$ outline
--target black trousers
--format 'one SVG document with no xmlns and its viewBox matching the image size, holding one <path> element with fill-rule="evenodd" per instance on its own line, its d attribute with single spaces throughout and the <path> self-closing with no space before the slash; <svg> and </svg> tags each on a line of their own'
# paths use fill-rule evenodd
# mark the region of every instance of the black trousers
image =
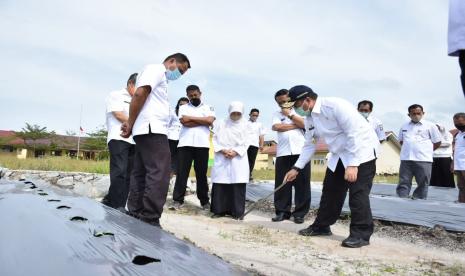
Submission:
<svg viewBox="0 0 465 276">
<path fill-rule="evenodd" d="M 209 190 L 207 179 L 207 175 L 209 154 L 209 148 L 187 147 L 180 147 L 178 150 L 178 172 L 173 193 L 173 200 L 177 202 L 183 203 L 187 185 L 187 182 L 192 164 L 193 161 L 196 178 L 196 190 L 197 196 L 200 201 L 201 205 L 203 205 L 209 202 L 209 198 L 208 194 Z"/>
<path fill-rule="evenodd" d="M 134 166 L 132 174 L 128 202 L 128 207 L 130 212 L 138 217 L 142 220 L 150 223 L 158 221 L 162 214 L 168 191 L 170 172 L 170 154 L 167 135 L 149 133 L 151 134 L 133 136 L 136 143 L 135 151 Z"/>
<path fill-rule="evenodd" d="M 133 163 L 135 151 L 135 146 L 127 142 L 113 139 L 109 141 L 108 145 L 110 156 L 110 186 L 107 194 L 102 201 L 105 204 L 111 207 L 116 208 L 125 207 L 128 196 L 129 190 L 131 172 L 133 167 Z"/>
<path fill-rule="evenodd" d="M 451 171 L 451 166 L 452 160 L 449 156 L 444 158 L 433 158 L 432 171 L 431 173 L 430 186 L 447 187 L 455 188 L 454 174 Z"/>
<path fill-rule="evenodd" d="M 168 139 L 171 156 L 171 171 L 172 173 L 177 175 L 178 160 L 177 156 L 178 152 L 177 146 L 179 141 L 177 140 L 172 140 Z"/>
<path fill-rule="evenodd" d="M 276 214 L 284 213 L 286 216 L 303 217 L 307 214 L 310 208 L 311 195 L 310 184 L 310 162 L 301 171 L 295 180 L 287 184 L 280 190 L 274 194 L 274 205 Z M 282 184 L 285 175 L 292 167 L 298 159 L 299 155 L 291 155 L 287 156 L 276 157 L 275 174 L 275 188 Z M 294 212 L 291 213 L 292 201 L 292 187 L 294 187 L 294 199 L 295 207 Z"/>
<path fill-rule="evenodd" d="M 249 167 L 250 176 L 252 176 L 252 174 L 254 167 L 256 159 L 258 152 L 258 147 L 253 146 L 249 146 L 247 152 L 248 157 Z"/>
<path fill-rule="evenodd" d="M 350 236 L 363 239 L 369 241 L 373 231 L 373 223 L 370 205 L 369 196 L 376 171 L 376 159 L 359 165 L 357 179 L 355 183 L 349 183 L 344 179 L 345 169 L 340 159 L 334 172 L 327 169 L 323 185 L 321 200 L 316 219 L 311 227 L 318 228 L 326 228 L 335 223 L 339 217 L 346 197 L 347 191 L 349 191 L 349 205 L 351 213 Z"/>
<path fill-rule="evenodd" d="M 461 50 L 459 53 L 459 63 L 461 70 L 461 78 L 462 90 L 465 97 L 465 50 Z"/>
</svg>

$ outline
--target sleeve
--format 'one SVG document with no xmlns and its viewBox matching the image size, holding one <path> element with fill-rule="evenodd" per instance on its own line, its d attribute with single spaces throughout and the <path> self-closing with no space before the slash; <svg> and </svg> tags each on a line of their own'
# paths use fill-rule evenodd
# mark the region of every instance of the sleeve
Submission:
<svg viewBox="0 0 465 276">
<path fill-rule="evenodd" d="M 381 141 L 386 140 L 386 137 L 384 129 L 382 122 L 378 120 L 377 123 L 376 131 L 377 133 L 378 139 Z"/>
<path fill-rule="evenodd" d="M 247 154 L 247 150 L 250 144 L 250 142 L 252 138 L 254 135 L 252 128 L 248 122 L 246 123 L 245 124 L 244 130 L 246 137 L 245 138 L 246 143 L 242 145 L 234 147 L 233 146 L 233 150 L 237 152 L 241 157 Z"/>
<path fill-rule="evenodd" d="M 138 88 L 144 86 L 150 86 L 152 90 L 153 89 L 159 84 L 162 82 L 165 74 L 165 72 L 161 66 L 155 65 L 147 65 L 139 75 L 138 75 L 136 83 L 136 88 Z"/>
<path fill-rule="evenodd" d="M 213 129 L 213 136 L 212 140 L 214 152 L 219 152 L 225 149 L 219 142 L 218 138 L 218 134 L 221 130 L 223 121 L 215 123 L 214 122 Z"/>
<path fill-rule="evenodd" d="M 279 124 L 283 123 L 282 122 L 278 112 L 276 112 L 273 114 L 272 121 L 272 125 Z"/>
<path fill-rule="evenodd" d="M 305 132 L 305 142 L 300 155 L 294 166 L 299 168 L 301 169 L 305 167 L 307 163 L 309 163 L 316 150 L 316 138 L 314 134 L 314 130 L 310 130 Z M 308 124 L 306 119 L 305 124 L 306 129 L 308 129 Z"/>
<path fill-rule="evenodd" d="M 437 143 L 442 141 L 442 136 L 435 124 L 431 124 L 430 131 L 430 136 L 432 143 Z"/>
<path fill-rule="evenodd" d="M 232 148 L 232 150 L 233 150 L 238 153 L 238 155 L 242 157 L 247 154 L 247 146 L 245 145 L 240 145 L 242 146 L 237 146 Z"/>
<path fill-rule="evenodd" d="M 263 124 L 260 124 L 259 132 L 259 136 L 261 136 L 266 135 L 267 131 Z"/>
<path fill-rule="evenodd" d="M 124 111 L 124 100 L 120 97 L 119 96 L 112 93 L 112 94 L 109 95 L 107 99 L 107 113 L 120 111 Z"/>
<path fill-rule="evenodd" d="M 346 141 L 344 148 L 348 158 L 346 166 L 360 166 L 360 161 L 357 155 L 364 143 L 356 142 L 361 130 L 365 129 L 360 125 L 365 123 L 364 118 L 359 115 L 355 108 L 350 104 L 342 101 L 334 102 L 333 103 L 332 115 L 328 110 L 328 114 L 335 117 L 334 118 L 345 135 Z"/>
<path fill-rule="evenodd" d="M 208 106 L 208 109 L 206 113 L 207 115 L 205 116 L 209 117 L 212 116 L 210 117 L 215 117 L 215 113 L 214 108 L 213 106 Z"/>
<path fill-rule="evenodd" d="M 403 141 L 403 130 L 402 132 L 403 128 L 402 126 L 399 131 L 398 137 L 398 141 L 401 142 Z"/>
</svg>

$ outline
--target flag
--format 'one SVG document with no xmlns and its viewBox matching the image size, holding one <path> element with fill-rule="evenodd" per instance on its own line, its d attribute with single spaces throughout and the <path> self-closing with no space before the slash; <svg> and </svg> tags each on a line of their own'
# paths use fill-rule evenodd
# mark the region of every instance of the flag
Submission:
<svg viewBox="0 0 465 276">
<path fill-rule="evenodd" d="M 81 127 L 83 126 L 80 126 L 80 132 L 83 133 L 84 131 L 85 130 Z"/>
</svg>

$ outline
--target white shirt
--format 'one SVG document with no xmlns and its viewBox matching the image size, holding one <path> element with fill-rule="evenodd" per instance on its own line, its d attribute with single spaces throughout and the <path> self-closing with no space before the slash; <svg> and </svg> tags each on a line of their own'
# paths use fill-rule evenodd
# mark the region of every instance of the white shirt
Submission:
<svg viewBox="0 0 465 276">
<path fill-rule="evenodd" d="M 426 120 L 422 120 L 418 123 L 414 123 L 410 121 L 403 125 L 399 133 L 399 141 L 402 142 L 400 157 L 401 160 L 416 161 L 433 162 L 433 143 L 441 142 L 441 135 L 436 125 Z"/>
<path fill-rule="evenodd" d="M 453 153 L 452 148 L 452 144 L 453 138 L 452 134 L 443 127 L 441 127 L 440 133 L 442 137 L 442 139 L 440 147 L 436 149 L 433 153 L 433 158 L 449 158 L 451 157 Z"/>
<path fill-rule="evenodd" d="M 149 132 L 149 125 L 151 133 L 154 133 L 167 135 L 167 131 L 169 122 L 169 105 L 167 87 L 168 82 L 165 75 L 166 69 L 163 64 L 150 64 L 145 67 L 142 72 L 138 75 L 136 83 L 136 88 L 144 86 L 151 86 L 151 91 L 144 104 L 133 126 L 132 133 L 134 136 L 148 134 Z"/>
<path fill-rule="evenodd" d="M 262 123 L 257 121 L 253 122 L 249 120 L 248 123 L 250 127 L 251 132 L 251 136 L 249 144 L 251 145 L 249 146 L 259 147 L 259 137 L 262 136 L 266 134 L 266 131 Z"/>
<path fill-rule="evenodd" d="M 182 125 L 179 120 L 179 119 L 174 110 L 171 110 L 170 115 L 170 120 L 168 130 L 168 139 L 171 140 L 179 140 L 180 130 L 181 132 Z"/>
<path fill-rule="evenodd" d="M 458 170 L 462 171 L 465 170 L 465 132 L 463 132 L 459 131 L 456 135 L 454 139 L 455 140 L 454 157 L 454 170 Z"/>
<path fill-rule="evenodd" d="M 377 118 L 373 116 L 370 114 L 367 119 L 367 120 L 375 131 L 378 137 L 379 142 L 380 141 L 382 141 L 386 140 L 386 137 L 382 122 Z"/>
<path fill-rule="evenodd" d="M 449 13 L 448 36 L 448 54 L 451 56 L 458 56 L 458 50 L 465 50 L 465 0 L 450 0 L 449 7 Z"/>
<path fill-rule="evenodd" d="M 363 163 L 370 161 L 376 158 L 379 145 L 379 140 L 375 133 L 366 119 L 362 117 L 354 107 L 348 101 L 338 98 L 326 98 L 318 97 L 316 101 L 310 116 L 306 117 L 305 122 L 306 132 L 305 145 L 300 156 L 295 165 L 297 168 L 303 168 L 310 160 L 316 149 L 316 141 L 322 137 L 327 145 L 331 154 L 328 161 L 328 168 L 334 172 L 336 168 L 339 158 L 345 167 L 352 166 L 358 166 Z"/>
<path fill-rule="evenodd" d="M 121 137 L 121 127 L 122 123 L 114 116 L 112 112 L 123 112 L 127 116 L 129 116 L 129 109 L 130 103 L 132 98 L 126 88 L 120 90 L 114 91 L 110 93 L 106 100 L 106 125 L 108 133 L 107 139 L 107 143 L 113 140 L 117 140 L 124 141 L 129 143 L 134 144 L 132 136 L 125 138 Z"/>
<path fill-rule="evenodd" d="M 282 132 L 277 132 L 277 153 L 276 157 L 286 156 L 293 155 L 298 155 L 301 153 L 305 140 L 304 135 L 304 131 L 301 129 L 293 129 L 288 131 Z M 281 113 L 281 111 L 276 111 L 273 115 L 272 121 L 272 125 L 279 124 L 294 124 L 291 119 Z M 298 116 L 293 109 L 290 114 L 296 116 Z"/>
<path fill-rule="evenodd" d="M 188 127 L 182 126 L 179 138 L 179 142 L 178 147 L 184 147 L 186 146 L 204 148 L 210 148 L 210 130 L 209 126 L 202 125 L 200 126 L 192 127 Z M 184 115 L 190 116 L 199 117 L 208 117 L 210 116 L 215 117 L 214 108 L 202 102 L 199 106 L 195 107 L 190 103 L 180 106 L 178 115 L 180 119 Z"/>
<path fill-rule="evenodd" d="M 214 130 L 215 134 L 213 136 L 213 145 L 215 153 L 214 156 L 214 164 L 211 173 L 211 178 L 213 183 L 228 184 L 249 183 L 249 166 L 247 154 L 248 143 L 246 142 L 240 145 L 236 145 L 231 148 L 221 144 L 216 134 L 224 129 L 226 121 L 222 120 L 215 124 Z M 231 159 L 226 158 L 220 151 L 224 149 L 231 149 L 237 152 L 237 156 Z M 244 129 L 245 132 L 249 133 L 245 135 L 251 135 L 250 130 Z"/>
</svg>

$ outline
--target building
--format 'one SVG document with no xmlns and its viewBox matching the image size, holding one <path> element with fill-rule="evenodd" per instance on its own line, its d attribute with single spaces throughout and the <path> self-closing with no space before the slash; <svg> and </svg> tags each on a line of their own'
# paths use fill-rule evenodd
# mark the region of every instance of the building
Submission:
<svg viewBox="0 0 465 276">
<path fill-rule="evenodd" d="M 79 141 L 79 158 L 84 159 L 95 159 L 99 154 L 105 150 L 99 150 L 93 149 L 85 143 L 90 139 L 86 137 L 81 137 L 61 135 L 55 135 L 49 138 L 39 139 L 34 141 L 30 140 L 25 141 L 25 140 L 17 136 L 14 131 L 0 130 L 0 155 L 8 155 L 15 156 L 20 159 L 31 158 L 31 157 L 40 158 L 50 156 L 61 156 L 76 157 L 78 153 L 78 139 Z"/>
</svg>

